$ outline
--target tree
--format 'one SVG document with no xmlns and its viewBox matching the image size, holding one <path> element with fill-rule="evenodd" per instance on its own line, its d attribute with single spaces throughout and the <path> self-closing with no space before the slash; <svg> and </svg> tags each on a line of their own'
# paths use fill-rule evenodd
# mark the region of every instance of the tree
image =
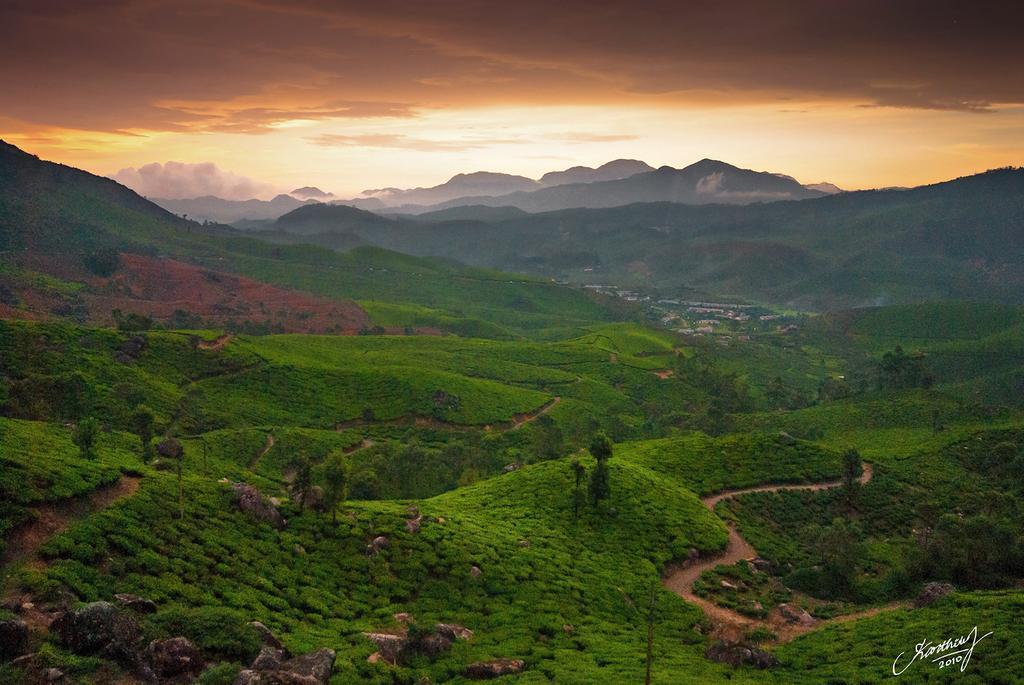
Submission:
<svg viewBox="0 0 1024 685">
<path fill-rule="evenodd" d="M 852 504 L 855 498 L 857 489 L 859 485 L 859 478 L 862 472 L 862 465 L 861 458 L 856 449 L 849 449 L 842 455 L 842 480 L 844 493 L 848 503 Z"/>
<path fill-rule="evenodd" d="M 157 445 L 157 451 L 160 456 L 166 459 L 174 460 L 176 464 L 178 486 L 179 512 L 179 518 L 184 519 L 184 499 L 183 476 L 184 451 L 182 446 L 177 440 L 172 437 L 168 436 Z"/>
<path fill-rule="evenodd" d="M 608 498 L 610 494 L 610 482 L 608 461 L 612 455 L 612 445 L 606 434 L 600 433 L 593 439 L 589 450 L 598 463 L 591 475 L 589 486 L 591 500 L 595 506 L 601 501 Z"/>
<path fill-rule="evenodd" d="M 346 480 L 346 469 L 342 453 L 337 453 L 328 457 L 323 467 L 324 489 L 324 506 L 332 512 L 332 523 L 336 523 L 336 516 L 337 508 L 344 500 Z"/>
<path fill-rule="evenodd" d="M 533 422 L 531 439 L 534 456 L 540 460 L 551 460 L 559 457 L 563 454 L 564 443 L 562 431 L 550 416 L 541 415 Z"/>
<path fill-rule="evenodd" d="M 96 437 L 99 430 L 99 425 L 96 419 L 92 417 L 87 417 L 78 423 L 75 428 L 72 438 L 74 443 L 79 449 L 80 456 L 84 459 L 93 459 L 95 456 L 94 449 Z"/>
<path fill-rule="evenodd" d="M 820 559 L 824 583 L 821 589 L 841 595 L 849 593 L 864 555 L 861 530 L 858 524 L 836 517 L 828 527 L 815 527 L 811 536 Z"/>
<path fill-rule="evenodd" d="M 574 459 L 572 465 L 575 478 L 575 482 L 574 499 L 573 503 L 574 507 L 574 521 L 578 520 L 579 509 L 583 499 L 583 495 L 581 486 L 586 476 L 586 469 L 578 459 Z"/>
<path fill-rule="evenodd" d="M 303 512 L 308 501 L 313 484 L 312 479 L 312 466 L 308 456 L 301 454 L 294 459 L 295 476 L 293 488 L 297 495 L 299 501 L 300 513 Z"/>
<path fill-rule="evenodd" d="M 153 437 L 154 423 L 154 416 L 151 410 L 144 405 L 140 405 L 135 411 L 132 416 L 132 424 L 133 430 L 140 440 L 143 460 L 148 463 L 152 457 L 152 447 L 151 442 Z"/>
</svg>

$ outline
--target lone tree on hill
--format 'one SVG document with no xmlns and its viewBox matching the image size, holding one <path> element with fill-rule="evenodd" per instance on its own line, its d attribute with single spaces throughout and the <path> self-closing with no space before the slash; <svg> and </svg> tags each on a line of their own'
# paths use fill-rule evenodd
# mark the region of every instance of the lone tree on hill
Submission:
<svg viewBox="0 0 1024 685">
<path fill-rule="evenodd" d="M 78 423 L 74 430 L 72 438 L 73 442 L 79 449 L 80 456 L 85 459 L 92 459 L 96 456 L 94 450 L 96 437 L 99 429 L 98 421 L 92 417 L 87 417 Z"/>
<path fill-rule="evenodd" d="M 178 483 L 179 515 L 179 520 L 184 518 L 183 464 L 184 460 L 184 451 L 182 445 L 175 438 L 168 436 L 157 445 L 157 452 L 163 458 L 172 460 L 176 462 L 177 478 Z"/>
<path fill-rule="evenodd" d="M 605 433 L 599 433 L 593 440 L 590 446 L 590 451 L 598 463 L 591 475 L 589 486 L 590 497 L 595 506 L 601 501 L 608 498 L 610 494 L 610 482 L 609 471 L 607 462 L 612 455 L 612 445 Z"/>
<path fill-rule="evenodd" d="M 573 459 L 572 466 L 575 478 L 575 482 L 574 499 L 573 503 L 574 507 L 574 521 L 578 520 L 580 506 L 583 500 L 583 495 L 581 486 L 586 474 L 586 469 L 578 459 Z"/>
<path fill-rule="evenodd" d="M 336 515 L 338 506 L 344 501 L 346 480 L 346 469 L 342 454 L 332 454 L 326 461 L 323 469 L 324 485 L 324 506 L 332 512 L 332 523 L 336 523 Z"/>
<path fill-rule="evenodd" d="M 855 498 L 857 488 L 859 484 L 859 477 L 862 472 L 862 462 L 859 453 L 856 449 L 849 449 L 842 455 L 842 481 L 844 493 L 848 503 L 852 503 Z"/>
<path fill-rule="evenodd" d="M 140 405 L 136 410 L 132 416 L 132 425 L 134 431 L 140 440 L 142 449 L 142 455 L 144 462 L 149 462 L 152 457 L 152 447 L 151 443 L 153 438 L 154 416 L 151 410 L 144 405 Z"/>
</svg>

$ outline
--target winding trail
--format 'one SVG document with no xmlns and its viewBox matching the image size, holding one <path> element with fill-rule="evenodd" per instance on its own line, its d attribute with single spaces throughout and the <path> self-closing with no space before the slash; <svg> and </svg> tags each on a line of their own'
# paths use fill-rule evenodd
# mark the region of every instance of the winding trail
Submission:
<svg viewBox="0 0 1024 685">
<path fill-rule="evenodd" d="M 212 340 L 203 340 L 198 343 L 198 348 L 205 350 L 219 350 L 225 347 L 234 337 L 234 335 L 230 333 L 225 333 Z"/>
<path fill-rule="evenodd" d="M 255 469 L 260 460 L 272 449 L 275 444 L 275 440 L 272 434 L 268 433 L 266 441 L 263 447 L 257 452 L 249 463 L 248 468 L 250 471 Z"/>
<path fill-rule="evenodd" d="M 737 531 L 733 525 L 728 525 L 728 540 L 723 552 L 669 567 L 662 581 L 665 587 L 687 601 L 700 607 L 715 626 L 714 633 L 719 638 L 730 640 L 739 640 L 747 630 L 759 627 L 767 628 L 776 634 L 778 642 L 784 642 L 806 633 L 834 623 L 839 623 L 862 618 L 905 605 L 899 602 L 842 615 L 831 619 L 817 621 L 809 625 L 788 623 L 776 616 L 770 615 L 768 619 L 753 618 L 721 606 L 695 594 L 693 587 L 702 574 L 720 564 L 728 565 L 758 557 L 757 552 Z M 841 479 L 810 484 L 767 485 L 727 490 L 702 498 L 701 502 L 712 512 L 717 504 L 722 500 L 759 492 L 775 492 L 795 490 L 818 491 L 841 487 Z M 864 463 L 859 481 L 863 486 L 873 478 L 872 464 Z"/>
<path fill-rule="evenodd" d="M 119 500 L 134 494 L 140 486 L 141 477 L 124 475 L 112 484 L 102 486 L 85 495 L 33 506 L 34 519 L 15 528 L 7 537 L 0 565 L 21 562 L 32 564 L 39 563 L 39 550 L 43 544 L 53 537 L 69 528 L 71 524 L 80 519 L 110 506 Z"/>
</svg>

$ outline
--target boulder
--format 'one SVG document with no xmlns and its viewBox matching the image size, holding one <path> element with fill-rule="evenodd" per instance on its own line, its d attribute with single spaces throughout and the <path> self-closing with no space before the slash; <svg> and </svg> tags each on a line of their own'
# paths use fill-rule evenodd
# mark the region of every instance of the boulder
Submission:
<svg viewBox="0 0 1024 685">
<path fill-rule="evenodd" d="M 232 486 L 235 496 L 236 503 L 241 510 L 259 521 L 268 523 L 278 530 L 282 529 L 286 526 L 287 522 L 277 509 L 253 486 L 243 483 L 234 483 Z"/>
<path fill-rule="evenodd" d="M 517 544 L 521 548 L 528 548 L 532 545 L 531 544 L 530 540 L 526 539 L 520 539 Z"/>
<path fill-rule="evenodd" d="M 473 565 L 470 570 L 470 575 L 474 578 L 478 578 L 482 573 L 481 569 L 477 565 Z"/>
<path fill-rule="evenodd" d="M 421 526 L 422 516 L 417 516 L 414 518 L 405 520 L 405 525 L 408 532 L 413 533 L 418 533 Z"/>
<path fill-rule="evenodd" d="M 707 659 L 721 663 L 725 663 L 735 667 L 747 665 L 762 669 L 769 668 L 778 664 L 777 659 L 770 653 L 748 644 L 736 642 L 718 641 L 707 648 L 705 655 Z"/>
<path fill-rule="evenodd" d="M 144 614 L 151 614 L 157 612 L 157 605 L 152 600 L 146 599 L 136 595 L 127 593 L 119 593 L 114 595 L 115 600 L 124 607 L 137 613 Z"/>
<path fill-rule="evenodd" d="M 258 671 L 268 671 L 279 670 L 282 664 L 286 659 L 284 650 L 275 648 L 269 645 L 265 644 L 248 668 Z"/>
<path fill-rule="evenodd" d="M 471 663 L 464 671 L 465 677 L 472 679 L 489 679 L 521 673 L 525 668 L 525 661 L 518 659 L 501 658 L 489 661 Z"/>
<path fill-rule="evenodd" d="M 15 618 L 0 621 L 0 661 L 6 661 L 24 655 L 27 651 L 29 633 L 27 623 L 23 620 Z"/>
<path fill-rule="evenodd" d="M 189 640 L 183 637 L 173 637 L 168 639 L 154 640 L 148 645 L 147 656 L 150 664 L 154 672 L 159 676 L 165 678 L 172 678 L 188 674 L 197 674 L 202 671 L 205 663 L 200 650 Z"/>
<path fill-rule="evenodd" d="M 696 561 L 700 556 L 700 552 L 695 548 L 689 548 L 687 555 L 687 561 L 692 562 Z"/>
<path fill-rule="evenodd" d="M 137 644 L 141 631 L 138 624 L 131 615 L 118 610 L 112 603 L 102 601 L 88 604 L 78 609 L 66 612 L 57 618 L 50 626 L 50 631 L 56 635 L 59 643 L 76 654 L 105 656 L 125 662 L 134 663 L 137 652 Z"/>
<path fill-rule="evenodd" d="M 406 624 L 412 622 L 412 617 L 410 613 L 406 612 L 400 612 L 393 615 L 394 620 L 399 623 Z"/>
<path fill-rule="evenodd" d="M 814 625 L 817 621 L 807 612 L 802 608 L 798 606 L 786 603 L 783 603 L 776 606 L 771 612 L 776 620 L 786 624 L 808 626 Z"/>
<path fill-rule="evenodd" d="M 383 660 L 393 665 L 396 664 L 406 651 L 409 642 L 408 638 L 402 635 L 397 635 L 386 633 L 364 633 L 364 636 L 372 642 L 377 648 L 377 652 Z"/>
<path fill-rule="evenodd" d="M 241 671 L 234 681 L 234 685 L 327 685 L 331 676 L 335 659 L 335 652 L 330 649 L 320 649 L 313 652 L 293 658 L 277 665 L 267 662 L 268 669 L 247 668 Z"/>
<path fill-rule="evenodd" d="M 390 544 L 389 539 L 385 536 L 376 536 L 367 546 L 367 553 L 370 555 L 376 555 L 383 549 L 388 548 Z"/>
<path fill-rule="evenodd" d="M 721 588 L 728 590 L 737 590 L 739 589 L 737 585 L 727 580 L 721 580 L 720 583 Z"/>
<path fill-rule="evenodd" d="M 468 640 L 473 638 L 474 634 L 472 630 L 458 624 L 450 624 L 440 623 L 435 626 L 436 632 L 440 635 L 444 636 L 453 642 L 457 640 Z"/>
<path fill-rule="evenodd" d="M 770 573 L 773 567 L 772 562 L 761 557 L 756 557 L 748 561 L 749 566 L 756 571 L 766 573 Z"/>
<path fill-rule="evenodd" d="M 933 582 L 926 583 L 920 593 L 914 600 L 914 606 L 918 608 L 930 605 L 939 599 L 955 591 L 955 587 L 949 583 Z"/>
</svg>

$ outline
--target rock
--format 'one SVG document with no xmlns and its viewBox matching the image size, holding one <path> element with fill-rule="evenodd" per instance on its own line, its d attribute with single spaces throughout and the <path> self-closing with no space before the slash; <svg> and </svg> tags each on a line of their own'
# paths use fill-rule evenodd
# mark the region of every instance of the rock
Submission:
<svg viewBox="0 0 1024 685">
<path fill-rule="evenodd" d="M 481 662 L 476 662 L 466 667 L 464 674 L 467 678 L 476 679 L 489 679 L 521 673 L 525 668 L 525 661 L 518 659 L 513 659 L 504 658 Z"/>
<path fill-rule="evenodd" d="M 413 533 L 418 533 L 421 526 L 422 516 L 418 516 L 415 518 L 406 520 L 405 525 L 408 532 Z"/>
<path fill-rule="evenodd" d="M 127 593 L 119 593 L 114 595 L 117 602 L 126 608 L 140 614 L 151 614 L 157 612 L 157 606 L 152 600 L 146 599 L 136 595 Z"/>
<path fill-rule="evenodd" d="M 284 528 L 287 522 L 277 509 L 253 486 L 243 483 L 234 483 L 232 487 L 238 507 L 243 511 L 259 521 L 266 522 L 279 530 Z"/>
<path fill-rule="evenodd" d="M 732 590 L 739 590 L 738 586 L 729 581 L 725 580 L 721 580 L 720 585 L 723 589 Z"/>
<path fill-rule="evenodd" d="M 474 565 L 471 567 L 470 574 L 472 578 L 478 578 L 482 573 L 481 569 L 478 566 Z"/>
<path fill-rule="evenodd" d="M 410 623 L 412 619 L 412 615 L 407 612 L 400 612 L 393 615 L 394 620 L 400 623 L 405 624 Z"/>
<path fill-rule="evenodd" d="M 570 635 L 574 634 L 575 630 L 574 625 L 568 623 L 563 625 L 562 629 L 565 634 Z"/>
<path fill-rule="evenodd" d="M 808 626 L 814 625 L 817 621 L 801 607 L 787 603 L 783 603 L 776 606 L 771 612 L 777 620 L 787 624 Z"/>
<path fill-rule="evenodd" d="M 383 549 L 388 548 L 390 543 L 389 540 L 386 536 L 376 536 L 367 546 L 367 553 L 370 555 L 376 555 Z"/>
<path fill-rule="evenodd" d="M 517 544 L 521 548 L 528 548 L 532 545 L 530 541 L 526 539 L 521 539 L 523 540 L 519 540 Z"/>
<path fill-rule="evenodd" d="M 515 471 L 521 468 L 521 464 L 517 463 L 512 463 L 503 467 L 503 473 L 509 473 Z"/>
<path fill-rule="evenodd" d="M 796 439 L 787 432 L 781 431 L 778 435 L 778 442 L 783 445 L 791 445 L 797 443 Z"/>
<path fill-rule="evenodd" d="M 141 353 L 145 349 L 147 341 L 145 336 L 135 335 L 125 340 L 121 345 L 118 352 L 114 357 L 119 363 L 126 364 L 133 362 Z"/>
<path fill-rule="evenodd" d="M 183 452 L 182 446 L 174 437 L 168 437 L 159 442 L 156 448 L 158 454 L 163 458 L 176 460 L 181 459 Z"/>
<path fill-rule="evenodd" d="M 278 667 L 261 670 L 250 667 L 240 672 L 234 681 L 234 685 L 327 685 L 333 671 L 335 652 L 330 649 L 320 649 L 313 652 L 293 658 L 280 664 Z"/>
<path fill-rule="evenodd" d="M 51 683 L 58 682 L 65 678 L 64 672 L 57 668 L 52 667 L 46 669 L 43 673 L 44 680 Z"/>
<path fill-rule="evenodd" d="M 268 671 L 279 670 L 282 664 L 286 659 L 284 650 L 275 648 L 269 645 L 265 644 L 250 665 L 250 670 L 263 671 Z"/>
<path fill-rule="evenodd" d="M 364 636 L 372 642 L 377 648 L 381 658 L 394 666 L 405 652 L 408 646 L 408 637 L 386 633 L 364 633 Z"/>
<path fill-rule="evenodd" d="M 770 573 L 773 567 L 772 562 L 761 557 L 756 557 L 748 561 L 748 563 L 754 570 L 765 573 Z"/>
<path fill-rule="evenodd" d="M 927 606 L 955 591 L 955 587 L 949 583 L 933 582 L 929 582 L 923 587 L 921 592 L 914 601 L 914 606 L 918 608 Z"/>
<path fill-rule="evenodd" d="M 139 625 L 131 615 L 120 611 L 111 603 L 102 601 L 88 604 L 78 609 L 66 612 L 56 619 L 50 627 L 51 633 L 55 634 L 62 645 L 77 654 L 106 656 L 124 662 L 135 664 L 137 660 L 137 642 L 141 633 Z"/>
<path fill-rule="evenodd" d="M 420 518 L 420 511 L 416 505 L 410 505 L 406 511 L 408 518 Z"/>
<path fill-rule="evenodd" d="M 461 640 L 468 640 L 473 638 L 474 634 L 472 630 L 458 624 L 448 624 L 440 623 L 435 626 L 436 632 L 452 641 Z"/>
<path fill-rule="evenodd" d="M 752 605 L 755 610 L 759 611 L 763 610 L 763 604 L 759 601 L 754 601 Z"/>
<path fill-rule="evenodd" d="M 707 659 L 721 663 L 725 663 L 735 667 L 747 665 L 762 669 L 769 668 L 778 664 L 777 659 L 770 653 L 748 644 L 735 642 L 718 641 L 707 648 L 705 655 Z"/>
<path fill-rule="evenodd" d="M 687 560 L 691 562 L 696 561 L 700 556 L 700 552 L 695 548 L 689 548 L 687 555 Z"/>
<path fill-rule="evenodd" d="M 249 621 L 248 625 L 254 629 L 259 634 L 264 645 L 267 645 L 275 649 L 281 650 L 284 649 L 284 645 L 272 632 L 266 625 L 259 621 Z"/>
<path fill-rule="evenodd" d="M 203 670 L 205 662 L 199 649 L 189 640 L 183 637 L 173 637 L 168 639 L 154 640 L 148 645 L 147 654 L 150 663 L 155 673 L 164 678 L 170 678 L 188 674 L 196 674 Z"/>
<path fill-rule="evenodd" d="M 305 548 L 301 545 L 296 543 L 293 547 L 293 553 L 297 555 L 302 556 L 306 554 Z"/>
<path fill-rule="evenodd" d="M 24 620 L 15 618 L 0 621 L 0 661 L 6 661 L 23 655 L 27 652 L 29 631 L 27 624 Z"/>
</svg>

